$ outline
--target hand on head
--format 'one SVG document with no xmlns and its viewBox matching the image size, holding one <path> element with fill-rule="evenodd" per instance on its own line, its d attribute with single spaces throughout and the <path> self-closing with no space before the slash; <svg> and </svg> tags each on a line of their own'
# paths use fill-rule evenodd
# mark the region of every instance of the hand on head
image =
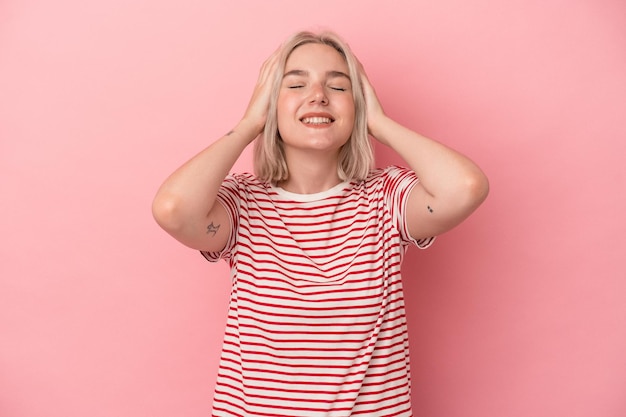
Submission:
<svg viewBox="0 0 626 417">
<path fill-rule="evenodd" d="M 362 64 L 359 60 L 359 73 L 367 110 L 367 121 L 368 131 L 375 139 L 379 140 L 375 135 L 378 125 L 386 116 L 377 95 L 366 74 Z"/>
<path fill-rule="evenodd" d="M 246 122 L 255 127 L 259 134 L 263 131 L 267 118 L 271 96 L 272 86 L 272 80 L 274 75 L 278 68 L 278 64 L 281 48 L 279 48 L 271 54 L 264 63 L 261 68 L 257 82 L 251 98 L 242 121 Z"/>
</svg>

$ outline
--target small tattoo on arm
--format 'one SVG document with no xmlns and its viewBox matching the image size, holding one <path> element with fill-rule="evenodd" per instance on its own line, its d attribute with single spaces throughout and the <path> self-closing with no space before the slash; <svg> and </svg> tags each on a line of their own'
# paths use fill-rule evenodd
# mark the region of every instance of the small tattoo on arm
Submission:
<svg viewBox="0 0 626 417">
<path fill-rule="evenodd" d="M 430 205 L 428 205 L 427 208 L 430 213 L 433 213 L 434 210 L 432 209 Z"/>
<path fill-rule="evenodd" d="M 216 225 L 214 225 L 213 221 L 211 224 L 207 226 L 206 234 L 212 234 L 214 238 L 216 235 L 220 227 L 220 224 Z"/>
<path fill-rule="evenodd" d="M 229 131 L 228 134 L 227 132 L 225 136 L 228 136 L 234 133 L 234 130 Z"/>
</svg>

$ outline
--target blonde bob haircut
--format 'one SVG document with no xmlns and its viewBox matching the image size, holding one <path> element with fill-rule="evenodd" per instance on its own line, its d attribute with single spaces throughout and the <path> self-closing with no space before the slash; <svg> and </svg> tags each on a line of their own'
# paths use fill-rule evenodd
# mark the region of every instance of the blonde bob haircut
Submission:
<svg viewBox="0 0 626 417">
<path fill-rule="evenodd" d="M 326 31 L 317 34 L 307 31 L 303 31 L 293 35 L 283 45 L 279 58 L 278 69 L 271 80 L 272 84 L 272 91 L 266 124 L 262 135 L 256 140 L 254 148 L 254 168 L 256 176 L 260 179 L 275 184 L 289 178 L 289 172 L 284 153 L 283 142 L 278 131 L 277 112 L 277 102 L 282 82 L 283 74 L 286 62 L 292 52 L 300 46 L 311 43 L 321 44 L 331 46 L 341 54 L 348 66 L 355 109 L 355 120 L 353 130 L 350 138 L 340 151 L 338 169 L 339 178 L 344 181 L 365 179 L 373 165 L 373 152 L 367 129 L 366 107 L 364 93 L 360 79 L 359 69 L 360 65 L 347 44 L 339 36 L 332 32 Z"/>
</svg>

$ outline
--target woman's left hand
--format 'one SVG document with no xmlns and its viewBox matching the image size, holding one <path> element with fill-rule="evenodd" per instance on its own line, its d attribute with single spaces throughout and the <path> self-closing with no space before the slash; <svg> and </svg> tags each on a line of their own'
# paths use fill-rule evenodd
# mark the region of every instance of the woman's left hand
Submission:
<svg viewBox="0 0 626 417">
<path fill-rule="evenodd" d="M 366 104 L 366 108 L 368 132 L 376 139 L 382 142 L 380 136 L 380 127 L 387 117 L 377 96 L 375 91 L 368 78 L 362 65 L 359 62 L 360 72 L 360 76 Z"/>
</svg>

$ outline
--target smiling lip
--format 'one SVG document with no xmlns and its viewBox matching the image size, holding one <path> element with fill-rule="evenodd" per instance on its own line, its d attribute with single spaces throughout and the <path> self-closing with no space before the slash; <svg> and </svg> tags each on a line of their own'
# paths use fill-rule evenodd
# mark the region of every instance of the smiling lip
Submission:
<svg viewBox="0 0 626 417">
<path fill-rule="evenodd" d="M 327 113 L 307 113 L 300 118 L 300 121 L 304 124 L 311 127 L 322 127 L 327 126 L 333 123 L 335 119 L 331 115 Z"/>
</svg>

